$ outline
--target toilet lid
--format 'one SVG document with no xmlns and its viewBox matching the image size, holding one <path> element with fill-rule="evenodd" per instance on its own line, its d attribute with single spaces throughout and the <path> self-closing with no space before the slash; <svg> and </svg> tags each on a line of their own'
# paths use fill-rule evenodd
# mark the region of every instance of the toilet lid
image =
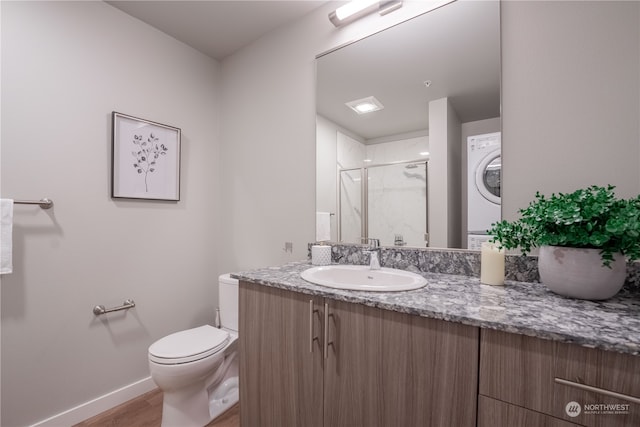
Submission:
<svg viewBox="0 0 640 427">
<path fill-rule="evenodd" d="M 209 325 L 205 325 L 199 327 L 174 333 L 162 338 L 154 343 L 149 348 L 149 353 L 150 359 L 158 363 L 173 364 L 184 363 L 201 359 L 210 355 L 216 353 L 225 347 L 229 340 L 229 333 L 225 331 Z"/>
</svg>

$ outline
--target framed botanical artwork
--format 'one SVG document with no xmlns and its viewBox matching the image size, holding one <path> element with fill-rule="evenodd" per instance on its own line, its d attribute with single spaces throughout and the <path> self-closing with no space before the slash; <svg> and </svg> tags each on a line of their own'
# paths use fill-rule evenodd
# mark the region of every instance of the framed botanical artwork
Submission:
<svg viewBox="0 0 640 427">
<path fill-rule="evenodd" d="M 180 201 L 180 173 L 181 129 L 122 114 L 114 111 L 112 115 L 112 198 L 121 198 Z"/>
</svg>

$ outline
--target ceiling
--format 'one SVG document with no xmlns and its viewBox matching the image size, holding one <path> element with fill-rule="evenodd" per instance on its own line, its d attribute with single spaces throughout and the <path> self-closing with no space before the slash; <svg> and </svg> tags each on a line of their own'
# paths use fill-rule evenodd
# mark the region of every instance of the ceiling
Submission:
<svg viewBox="0 0 640 427">
<path fill-rule="evenodd" d="M 310 0 L 300 1 L 282 1 L 262 0 L 258 1 L 236 0 L 202 0 L 196 1 L 182 0 L 153 0 L 135 1 L 112 0 L 107 3 L 171 36 L 180 41 L 215 59 L 220 60 L 258 39 L 274 29 L 309 13 L 327 2 Z"/>
</svg>

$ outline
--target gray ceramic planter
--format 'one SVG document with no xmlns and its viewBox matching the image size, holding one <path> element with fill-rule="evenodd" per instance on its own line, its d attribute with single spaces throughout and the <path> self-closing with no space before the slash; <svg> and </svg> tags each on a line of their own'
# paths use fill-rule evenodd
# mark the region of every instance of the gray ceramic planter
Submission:
<svg viewBox="0 0 640 427">
<path fill-rule="evenodd" d="M 542 246 L 539 253 L 538 266 L 541 282 L 547 286 L 551 291 L 564 296 L 575 298 L 591 300 L 602 300 L 610 298 L 619 292 L 623 285 L 626 277 L 626 260 L 620 253 L 614 255 L 614 261 L 610 264 L 611 268 L 602 265 L 601 257 L 598 249 L 591 249 L 548 246 Z"/>
</svg>

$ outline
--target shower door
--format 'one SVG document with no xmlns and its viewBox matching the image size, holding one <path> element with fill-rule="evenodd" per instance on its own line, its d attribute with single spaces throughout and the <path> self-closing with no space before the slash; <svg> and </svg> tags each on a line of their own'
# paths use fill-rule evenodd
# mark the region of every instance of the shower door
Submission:
<svg viewBox="0 0 640 427">
<path fill-rule="evenodd" d="M 361 239 L 364 235 L 363 224 L 363 211 L 362 207 L 363 193 L 362 189 L 363 183 L 362 177 L 363 173 L 363 169 L 347 169 L 339 171 L 339 187 L 338 191 L 339 203 L 339 212 L 338 231 L 339 241 L 350 243 L 360 243 Z"/>
<path fill-rule="evenodd" d="M 340 222 L 339 232 L 341 242 L 360 243 L 362 237 L 378 238 L 383 246 L 403 245 L 423 247 L 429 245 L 425 238 L 428 228 L 427 205 L 427 161 L 416 161 L 374 165 L 359 169 L 341 170 L 339 175 L 340 189 Z"/>
<path fill-rule="evenodd" d="M 380 239 L 381 243 L 386 246 L 391 246 L 395 244 L 405 244 L 409 246 L 425 246 L 425 234 L 427 230 L 427 162 L 418 162 L 382 165 L 368 168 L 367 215 L 367 231 L 369 236 Z"/>
</svg>

